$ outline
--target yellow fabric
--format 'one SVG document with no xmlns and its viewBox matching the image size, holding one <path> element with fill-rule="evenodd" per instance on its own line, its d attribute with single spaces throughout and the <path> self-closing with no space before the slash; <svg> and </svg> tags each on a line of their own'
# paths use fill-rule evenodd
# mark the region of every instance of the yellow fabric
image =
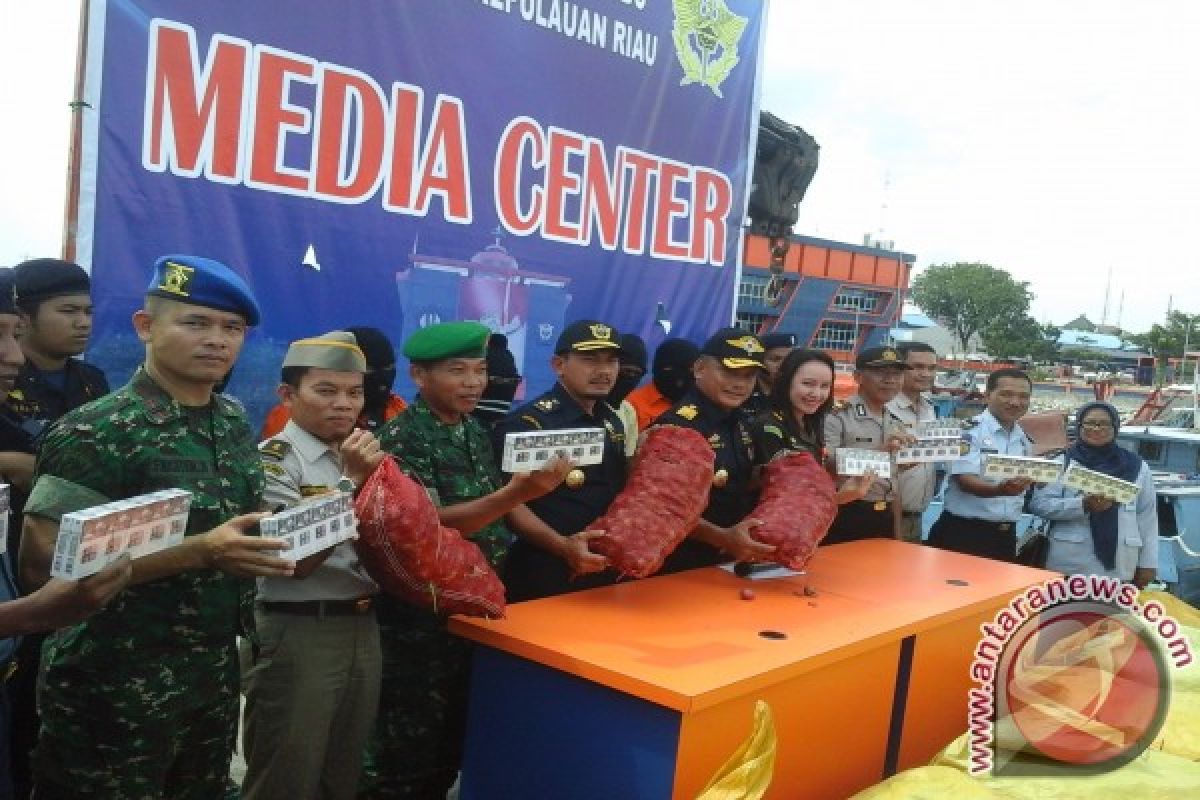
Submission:
<svg viewBox="0 0 1200 800">
<path fill-rule="evenodd" d="M 1159 602 L 1167 615 L 1177 621 L 1191 644 L 1192 663 L 1178 670 L 1171 666 L 1171 696 L 1167 716 L 1160 734 L 1150 748 L 1122 768 L 1102 775 L 1057 777 L 1015 777 L 971 776 L 968 772 L 968 739 L 964 733 L 934 758 L 930 766 L 908 770 L 854 796 L 854 800 L 1008 800 L 1073 800 L 1080 797 L 1090 800 L 1129 800 L 1133 798 L 1200 798 L 1200 662 L 1200 611 L 1163 592 L 1142 592 L 1138 603 Z M 1035 757 L 1020 753 L 1016 761 Z"/>
<path fill-rule="evenodd" d="M 771 783 L 776 753 L 776 734 L 769 705 L 760 699 L 755 704 L 753 729 L 750 736 L 717 772 L 696 800 L 758 800 L 764 796 Z"/>
</svg>

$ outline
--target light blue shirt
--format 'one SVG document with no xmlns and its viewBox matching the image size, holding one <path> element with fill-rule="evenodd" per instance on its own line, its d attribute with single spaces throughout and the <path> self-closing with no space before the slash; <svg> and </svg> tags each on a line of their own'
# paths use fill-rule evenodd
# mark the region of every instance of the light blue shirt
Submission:
<svg viewBox="0 0 1200 800">
<path fill-rule="evenodd" d="M 986 410 L 972 420 L 976 423 L 965 432 L 970 444 L 970 453 L 961 459 L 950 462 L 950 475 L 973 475 L 993 485 L 1001 483 L 999 479 L 983 478 L 982 473 L 982 457 L 987 454 L 1030 456 L 1032 443 L 1019 424 L 1014 423 L 1011 430 L 1005 430 L 990 412 Z M 971 494 L 960 488 L 956 480 L 949 480 L 944 498 L 944 510 L 958 516 L 994 522 L 1018 522 L 1023 512 L 1024 496 L 986 498 Z"/>
</svg>

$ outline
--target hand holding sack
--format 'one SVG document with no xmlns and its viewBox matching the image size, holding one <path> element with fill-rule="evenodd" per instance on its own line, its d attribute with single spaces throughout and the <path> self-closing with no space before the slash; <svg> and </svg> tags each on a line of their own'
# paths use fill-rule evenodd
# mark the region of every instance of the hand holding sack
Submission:
<svg viewBox="0 0 1200 800">
<path fill-rule="evenodd" d="M 803 569 L 830 528 L 837 513 L 836 492 L 834 482 L 825 469 L 808 452 L 793 452 L 775 459 L 765 466 L 762 473 L 763 484 L 759 504 L 747 517 L 763 522 L 752 530 L 751 536 L 758 541 L 777 546 L 771 559 L 792 570 Z"/>
<path fill-rule="evenodd" d="M 693 430 L 671 425 L 659 425 L 649 428 L 637 450 L 626 486 L 616 497 L 604 515 L 589 525 L 588 529 L 605 531 L 605 536 L 595 539 L 590 546 L 593 551 L 606 556 L 620 573 L 638 578 L 647 577 L 660 569 L 665 559 L 686 537 L 698 522 L 708 502 L 708 496 L 713 477 L 714 454 L 705 437 Z"/>
<path fill-rule="evenodd" d="M 390 456 L 371 474 L 354 500 L 359 534 L 355 547 L 368 573 L 389 594 L 440 613 L 503 618 L 505 606 L 504 586 L 477 545 L 464 538 L 457 530 L 441 525 L 437 513 L 424 488 L 401 471 Z"/>
</svg>

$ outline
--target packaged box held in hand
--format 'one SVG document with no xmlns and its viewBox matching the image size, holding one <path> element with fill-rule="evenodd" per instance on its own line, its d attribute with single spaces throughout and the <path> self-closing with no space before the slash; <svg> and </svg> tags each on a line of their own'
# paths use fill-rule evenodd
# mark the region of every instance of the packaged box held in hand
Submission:
<svg viewBox="0 0 1200 800">
<path fill-rule="evenodd" d="M 838 448 L 835 452 L 837 474 L 843 476 L 856 476 L 865 474 L 866 470 L 871 470 L 877 478 L 891 478 L 891 458 L 889 453 L 881 451 L 851 448 Z"/>
<path fill-rule="evenodd" d="M 895 455 L 896 464 L 924 463 L 948 461 L 960 459 L 969 451 L 969 445 L 962 440 L 936 439 L 920 440 L 916 444 L 900 448 Z"/>
<path fill-rule="evenodd" d="M 506 433 L 502 455 L 501 470 L 510 473 L 528 472 L 540 469 L 555 456 L 561 456 L 568 459 L 576 466 L 599 464 L 603 458 L 605 431 L 601 428 L 579 428 L 550 431 L 533 431 Z"/>
<path fill-rule="evenodd" d="M 63 515 L 60 525 L 50 571 L 52 576 L 74 580 L 93 574 L 125 553 L 136 558 L 179 544 L 184 538 L 192 497 L 192 492 L 178 489 L 168 489 L 108 503 Z"/>
<path fill-rule="evenodd" d="M 983 458 L 983 476 L 1003 480 L 1013 478 L 1027 478 L 1040 483 L 1049 483 L 1058 480 L 1061 470 L 1061 464 L 1050 459 L 1010 455 L 986 454 Z"/>
<path fill-rule="evenodd" d="M 356 520 L 353 507 L 353 496 L 348 492 L 329 492 L 315 497 L 263 519 L 260 524 L 261 536 L 284 539 L 285 547 L 278 554 L 282 559 L 298 560 L 341 543 L 356 536 Z"/>
<path fill-rule="evenodd" d="M 1138 495 L 1140 488 L 1137 484 L 1083 467 L 1077 462 L 1072 461 L 1063 473 L 1062 482 L 1065 486 L 1079 490 L 1087 494 L 1102 496 L 1123 504 L 1131 503 Z"/>
</svg>

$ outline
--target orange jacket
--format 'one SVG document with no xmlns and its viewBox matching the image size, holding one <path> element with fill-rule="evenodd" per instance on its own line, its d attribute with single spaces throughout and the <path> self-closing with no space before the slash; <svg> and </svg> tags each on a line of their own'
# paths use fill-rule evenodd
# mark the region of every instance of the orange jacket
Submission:
<svg viewBox="0 0 1200 800">
<path fill-rule="evenodd" d="M 644 385 L 633 390 L 626 398 L 637 414 L 638 432 L 644 431 L 657 417 L 670 409 L 674 404 L 659 392 L 652 380 Z"/>
</svg>

